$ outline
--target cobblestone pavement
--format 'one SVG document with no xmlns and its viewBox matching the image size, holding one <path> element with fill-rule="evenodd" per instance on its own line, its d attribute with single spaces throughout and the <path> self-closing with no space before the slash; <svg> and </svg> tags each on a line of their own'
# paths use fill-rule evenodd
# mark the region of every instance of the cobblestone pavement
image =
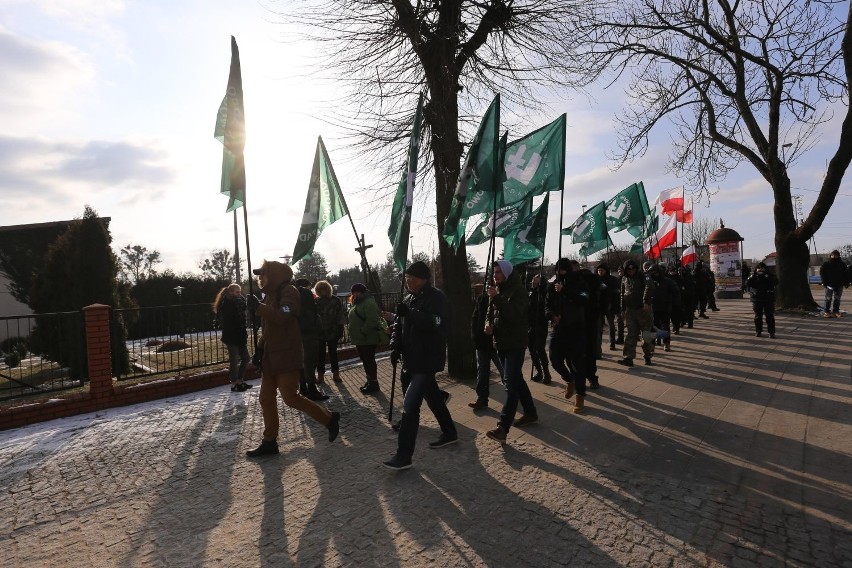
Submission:
<svg viewBox="0 0 852 568">
<path fill-rule="evenodd" d="M 381 361 L 382 395 L 365 397 L 357 389 L 363 380 L 361 367 L 346 369 L 343 383 L 327 385 L 329 407 L 343 412 L 340 438 L 329 445 L 325 430 L 282 405 L 281 455 L 250 462 L 243 454 L 259 442 L 262 426 L 257 387 L 239 395 L 224 388 L 0 432 L 0 565 L 8 567 L 79 566 L 225 566 L 229 567 L 284 566 L 531 566 L 852 566 L 852 413 L 849 408 L 852 317 L 830 320 L 781 314 L 777 339 L 754 338 L 747 301 L 719 301 L 722 311 L 673 337 L 672 352 L 658 354 L 652 367 L 619 368 L 607 344 L 600 364 L 601 390 L 589 392 L 585 415 L 572 415 L 560 380 L 548 386 L 532 384 L 540 422 L 511 431 L 504 448 L 483 435 L 495 422 L 504 393 L 494 379 L 490 409 L 475 415 L 465 404 L 475 398 L 471 385 L 440 378 L 454 396 L 449 406 L 459 425 L 460 443 L 437 451 L 425 444 L 439 435 L 433 417 L 425 408 L 413 469 L 396 474 L 379 465 L 395 450 L 395 435 L 386 423 L 391 365 Z"/>
</svg>

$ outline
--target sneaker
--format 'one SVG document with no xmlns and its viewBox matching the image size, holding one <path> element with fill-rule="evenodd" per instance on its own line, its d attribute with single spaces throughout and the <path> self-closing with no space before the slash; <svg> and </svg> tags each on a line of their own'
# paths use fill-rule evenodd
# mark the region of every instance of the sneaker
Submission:
<svg viewBox="0 0 852 568">
<path fill-rule="evenodd" d="M 328 429 L 328 438 L 329 442 L 333 442 L 339 434 L 339 428 L 340 412 L 331 412 L 331 419 L 327 427 Z"/>
<path fill-rule="evenodd" d="M 824 318 L 829 318 L 833 317 L 831 313 L 829 312 L 824 312 L 823 315 Z"/>
<path fill-rule="evenodd" d="M 488 408 L 488 400 L 483 400 L 477 399 L 477 400 L 468 404 L 469 407 L 474 410 L 479 410 L 483 409 Z"/>
<path fill-rule="evenodd" d="M 518 427 L 534 423 L 538 421 L 538 416 L 534 414 L 524 414 L 518 419 L 514 421 L 514 426 Z"/>
<path fill-rule="evenodd" d="M 543 377 L 542 377 L 541 373 L 537 373 L 532 376 L 530 380 L 533 382 L 538 383 L 542 382 Z"/>
<path fill-rule="evenodd" d="M 486 436 L 491 439 L 498 441 L 502 444 L 506 442 L 507 436 L 507 432 L 500 424 L 494 429 L 486 432 Z"/>
<path fill-rule="evenodd" d="M 457 434 L 442 433 L 439 438 L 435 441 L 428 444 L 430 448 L 436 449 L 444 447 L 453 444 L 457 443 L 458 439 Z"/>
<path fill-rule="evenodd" d="M 230 388 L 230 391 L 233 392 L 242 392 L 243 389 L 240 388 L 241 385 L 239 384 L 232 384 Z"/>
<path fill-rule="evenodd" d="M 547 385 L 551 384 L 552 380 L 551 376 L 548 374 L 542 378 L 541 384 L 546 385 Z"/>
<path fill-rule="evenodd" d="M 617 363 L 628 367 L 631 367 L 635 364 L 633 364 L 633 360 L 632 358 L 624 357 L 624 358 L 617 360 Z"/>
<path fill-rule="evenodd" d="M 649 366 L 653 365 L 652 360 L 653 359 L 649 356 L 645 356 L 644 359 L 645 365 Z"/>
<path fill-rule="evenodd" d="M 838 312 L 836 312 L 832 315 L 836 318 L 838 318 L 842 317 L 840 313 Z"/>
<path fill-rule="evenodd" d="M 403 457 L 396 453 L 390 460 L 383 462 L 383 465 L 388 468 L 394 470 L 399 471 L 411 468 L 412 466 L 412 462 L 411 458 Z"/>
<path fill-rule="evenodd" d="M 440 390 L 445 405 L 448 404 L 452 396 L 450 392 L 442 390 Z"/>
<path fill-rule="evenodd" d="M 380 389 L 378 381 L 369 381 L 359 389 L 363 394 L 369 394 L 380 391 Z"/>
<path fill-rule="evenodd" d="M 279 448 L 276 440 L 271 441 L 262 441 L 259 447 L 253 450 L 246 451 L 246 457 L 257 457 L 267 455 L 274 455 L 279 453 Z"/>
<path fill-rule="evenodd" d="M 246 382 L 244 382 L 239 385 L 241 391 L 244 391 L 252 388 L 255 385 L 252 385 Z"/>
</svg>

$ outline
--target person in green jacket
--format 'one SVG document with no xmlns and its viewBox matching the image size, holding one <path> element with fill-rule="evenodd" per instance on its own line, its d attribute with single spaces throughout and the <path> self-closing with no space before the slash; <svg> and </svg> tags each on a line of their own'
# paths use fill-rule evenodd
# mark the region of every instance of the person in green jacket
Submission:
<svg viewBox="0 0 852 568">
<path fill-rule="evenodd" d="M 381 313 L 378 305 L 363 283 L 355 283 L 351 288 L 352 304 L 348 313 L 348 324 L 350 341 L 355 347 L 363 365 L 366 376 L 366 382 L 360 389 L 363 394 L 377 393 L 380 389 L 377 377 L 376 349 L 378 345 L 387 343 L 388 336 L 379 322 Z"/>
</svg>

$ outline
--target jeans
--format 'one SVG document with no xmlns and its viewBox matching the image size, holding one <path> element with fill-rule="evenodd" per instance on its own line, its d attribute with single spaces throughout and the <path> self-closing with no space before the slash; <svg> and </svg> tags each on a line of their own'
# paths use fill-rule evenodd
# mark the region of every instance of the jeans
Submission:
<svg viewBox="0 0 852 568">
<path fill-rule="evenodd" d="M 522 369 L 525 353 L 525 348 L 518 349 L 497 351 L 504 369 L 506 384 L 506 400 L 500 415 L 499 423 L 503 430 L 508 432 L 514 420 L 518 405 L 520 403 L 526 415 L 536 416 L 537 413 L 531 393 L 522 373 Z"/>
<path fill-rule="evenodd" d="M 324 374 L 325 370 L 325 360 L 326 350 L 328 352 L 331 370 L 333 372 L 339 372 L 338 351 L 338 340 L 321 340 L 319 346 L 319 352 L 317 366 L 317 370 L 318 374 Z"/>
<path fill-rule="evenodd" d="M 420 411 L 424 398 L 435 417 L 441 429 L 442 433 L 454 436 L 458 434 L 456 428 L 437 383 L 434 373 L 409 373 L 410 380 L 401 379 L 404 389 L 403 411 L 399 429 L 397 456 L 410 458 L 414 452 L 419 425 Z M 402 376 L 406 375 L 408 371 L 403 371 Z"/>
<path fill-rule="evenodd" d="M 493 362 L 503 381 L 504 375 L 504 370 L 496 351 L 492 348 L 485 349 L 476 349 L 477 363 L 477 380 L 475 390 L 477 395 L 477 399 L 484 402 L 488 400 L 490 395 L 490 365 Z"/>
<path fill-rule="evenodd" d="M 328 426 L 331 419 L 331 413 L 325 408 L 298 394 L 300 371 L 294 371 L 282 372 L 275 375 L 263 373 L 259 397 L 264 423 L 263 441 L 272 441 L 277 440 L 279 427 L 279 413 L 277 403 L 277 391 L 281 392 L 285 405 L 303 412 L 324 426 Z"/>
<path fill-rule="evenodd" d="M 824 308 L 826 313 L 839 313 L 839 309 L 843 288 L 842 286 L 835 287 L 825 286 L 825 301 Z"/>
<path fill-rule="evenodd" d="M 230 382 L 235 383 L 239 383 L 242 379 L 250 358 L 247 348 L 245 344 L 240 345 L 236 344 L 225 344 L 229 355 L 229 374 Z"/>
</svg>

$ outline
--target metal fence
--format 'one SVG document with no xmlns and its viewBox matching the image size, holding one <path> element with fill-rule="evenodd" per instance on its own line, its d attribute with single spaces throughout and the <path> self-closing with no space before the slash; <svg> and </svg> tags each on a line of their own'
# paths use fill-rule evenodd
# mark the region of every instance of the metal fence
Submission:
<svg viewBox="0 0 852 568">
<path fill-rule="evenodd" d="M 0 343 L 0 401 L 80 387 L 87 381 L 85 329 L 82 311 L 44 314 L 0 317 L 0 335 L 6 338 Z"/>
</svg>

